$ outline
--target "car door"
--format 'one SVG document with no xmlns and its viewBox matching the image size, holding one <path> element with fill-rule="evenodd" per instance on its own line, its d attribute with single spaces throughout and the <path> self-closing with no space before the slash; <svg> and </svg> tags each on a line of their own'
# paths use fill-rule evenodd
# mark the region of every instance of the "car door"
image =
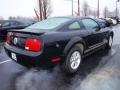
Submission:
<svg viewBox="0 0 120 90">
<path fill-rule="evenodd" d="M 85 38 L 85 39 L 87 43 L 88 49 L 95 48 L 102 42 L 101 33 L 99 29 L 100 29 L 99 24 L 98 26 L 97 22 L 92 19 L 88 18 L 84 18 L 86 19 L 82 19 L 81 22 L 84 26 L 85 30 L 89 33 Z"/>
</svg>

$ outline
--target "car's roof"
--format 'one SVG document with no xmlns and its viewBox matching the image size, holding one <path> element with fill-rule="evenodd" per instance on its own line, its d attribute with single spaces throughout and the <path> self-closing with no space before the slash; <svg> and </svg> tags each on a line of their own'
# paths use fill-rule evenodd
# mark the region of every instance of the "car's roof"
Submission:
<svg viewBox="0 0 120 90">
<path fill-rule="evenodd" d="M 98 18 L 93 19 L 98 22 L 105 22 L 105 20 Z"/>
<path fill-rule="evenodd" d="M 53 18 L 67 18 L 72 20 L 77 19 L 90 18 L 90 17 L 83 16 L 85 17 L 81 16 L 64 16 L 60 17 L 50 17 Z"/>
</svg>

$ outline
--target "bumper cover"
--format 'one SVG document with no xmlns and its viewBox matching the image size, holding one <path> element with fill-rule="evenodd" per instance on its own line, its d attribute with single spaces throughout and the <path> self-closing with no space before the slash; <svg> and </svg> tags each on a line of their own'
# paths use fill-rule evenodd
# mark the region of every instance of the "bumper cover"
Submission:
<svg viewBox="0 0 120 90">
<path fill-rule="evenodd" d="M 55 63 L 52 63 L 49 57 L 46 57 L 48 56 L 41 53 L 43 52 L 40 52 L 36 53 L 23 50 L 13 47 L 7 44 L 5 44 L 5 47 L 4 47 L 7 54 L 12 60 L 24 66 L 29 67 L 40 67 L 47 68 L 55 65 Z M 13 60 L 11 57 L 11 53 L 15 53 L 17 58 L 17 61 Z"/>
</svg>

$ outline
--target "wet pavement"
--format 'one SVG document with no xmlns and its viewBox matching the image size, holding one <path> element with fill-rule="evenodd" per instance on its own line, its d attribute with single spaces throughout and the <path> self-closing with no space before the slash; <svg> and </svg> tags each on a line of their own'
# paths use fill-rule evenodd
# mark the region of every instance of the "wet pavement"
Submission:
<svg viewBox="0 0 120 90">
<path fill-rule="evenodd" d="M 36 70 L 34 69 L 28 70 L 24 67 L 14 62 L 7 57 L 4 51 L 4 49 L 0 49 L 0 90 L 119 90 L 120 80 L 120 46 L 120 38 L 119 40 L 120 34 L 120 25 L 116 25 L 118 26 L 114 26 L 113 29 L 115 34 L 113 46 L 111 50 L 110 51 L 102 49 L 99 51 L 85 58 L 82 63 L 80 67 L 78 72 L 74 75 L 68 76 L 70 75 L 65 75 L 64 73 L 60 71 L 59 66 L 54 68 L 55 69 L 51 71 L 45 70 Z M 3 46 L 4 43 L 3 42 L 1 46 Z"/>
</svg>

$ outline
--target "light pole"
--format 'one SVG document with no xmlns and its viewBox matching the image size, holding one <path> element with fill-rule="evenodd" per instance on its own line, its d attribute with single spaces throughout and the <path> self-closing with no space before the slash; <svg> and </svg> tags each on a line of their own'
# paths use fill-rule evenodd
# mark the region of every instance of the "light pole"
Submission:
<svg viewBox="0 0 120 90">
<path fill-rule="evenodd" d="M 116 2 L 116 19 L 118 16 L 118 7 L 117 3 L 120 1 L 118 0 Z"/>
<path fill-rule="evenodd" d="M 65 0 L 67 1 L 71 1 L 71 5 L 72 3 L 71 7 L 72 5 L 71 11 L 72 17 L 74 15 L 73 11 L 74 12 L 73 8 L 74 10 L 74 0 Z M 78 5 L 78 10 L 77 15 L 80 16 L 80 0 L 77 1 Z"/>
<path fill-rule="evenodd" d="M 80 16 L 80 1 L 78 0 L 78 16 Z"/>
<path fill-rule="evenodd" d="M 72 1 L 72 17 L 73 15 L 73 0 Z"/>
<path fill-rule="evenodd" d="M 97 17 L 99 18 L 100 11 L 99 10 L 99 0 L 98 1 L 98 6 L 97 4 L 98 8 L 97 13 Z"/>
</svg>

